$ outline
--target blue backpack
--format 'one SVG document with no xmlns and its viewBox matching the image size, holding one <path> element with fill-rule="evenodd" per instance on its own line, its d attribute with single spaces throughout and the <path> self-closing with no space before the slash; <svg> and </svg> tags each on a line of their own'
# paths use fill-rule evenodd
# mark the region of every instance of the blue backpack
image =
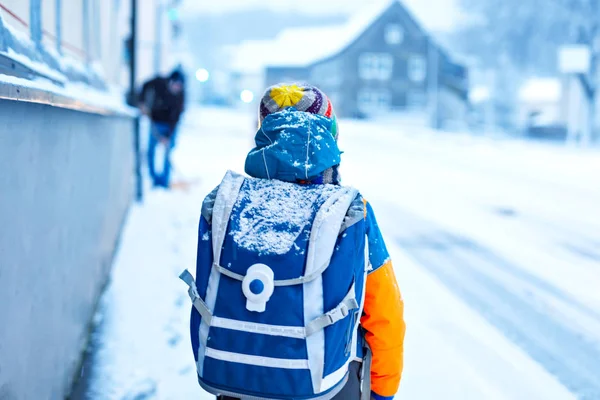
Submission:
<svg viewBox="0 0 600 400">
<path fill-rule="evenodd" d="M 193 303 L 190 325 L 192 344 L 200 385 L 210 393 L 247 399 L 332 399 L 347 383 L 349 363 L 361 359 L 357 354 L 361 340 L 358 331 L 363 306 L 368 262 L 368 252 L 365 238 L 364 205 L 358 192 L 351 188 L 329 185 L 301 185 L 279 181 L 249 178 L 228 171 L 219 187 L 204 200 L 200 225 L 196 279 L 186 270 L 180 276 L 189 286 L 188 292 Z"/>
</svg>

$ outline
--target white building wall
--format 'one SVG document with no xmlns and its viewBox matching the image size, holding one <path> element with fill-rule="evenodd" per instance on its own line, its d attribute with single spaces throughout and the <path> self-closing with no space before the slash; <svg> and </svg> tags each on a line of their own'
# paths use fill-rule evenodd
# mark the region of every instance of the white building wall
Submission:
<svg viewBox="0 0 600 400">
<path fill-rule="evenodd" d="M 84 28 L 83 13 L 83 0 L 62 0 L 61 9 L 61 17 L 62 45 L 61 47 L 63 54 L 72 57 L 77 60 L 84 62 L 85 60 Z M 43 29 L 47 29 L 47 27 L 53 24 L 53 20 L 48 20 L 42 15 Z"/>
<path fill-rule="evenodd" d="M 108 84 L 126 86 L 128 82 L 128 70 L 125 45 L 130 33 L 130 0 L 61 0 L 60 15 L 57 15 L 56 0 L 42 0 L 42 12 L 43 46 L 50 50 L 57 50 L 57 16 L 60 20 L 62 42 L 61 51 L 64 55 L 84 64 L 88 62 L 101 69 Z M 138 83 L 141 83 L 159 72 L 164 74 L 175 66 L 171 52 L 173 48 L 171 24 L 167 17 L 167 5 L 159 7 L 160 3 L 168 3 L 163 0 L 137 0 L 138 13 L 137 18 L 138 37 L 137 48 Z M 6 25 L 26 37 L 30 37 L 30 0 L 2 0 L 1 4 L 11 12 L 0 9 L 0 15 Z M 158 65 L 155 61 L 156 42 L 160 42 L 160 55 Z M 87 3 L 88 14 L 86 20 L 84 3 Z M 90 39 L 86 44 L 86 29 Z"/>
<path fill-rule="evenodd" d="M 22 20 L 28 25 L 30 21 L 30 0 L 2 0 L 1 4 Z M 19 22 L 8 12 L 0 8 L 0 15 L 3 19 L 4 23 L 8 24 L 12 28 L 29 36 L 30 31 L 28 27 Z"/>
<path fill-rule="evenodd" d="M 136 76 L 138 85 L 149 79 L 157 73 L 164 73 L 168 70 L 171 30 L 169 22 L 166 16 L 166 9 L 162 8 L 161 18 L 157 18 L 160 0 L 137 0 L 137 56 L 136 60 L 137 68 Z M 120 84 L 124 86 L 128 85 L 128 62 L 126 58 L 126 41 L 130 34 L 131 5 L 129 0 L 100 0 L 102 4 L 99 11 L 101 15 L 102 55 L 101 61 L 108 81 L 114 84 Z M 155 54 L 157 50 L 157 39 L 161 42 L 159 70 L 155 69 Z M 162 32 L 161 39 L 157 37 L 157 32 Z M 157 20 L 162 26 L 157 30 Z"/>
<path fill-rule="evenodd" d="M 589 112 L 590 112 L 589 105 L 584 89 L 579 79 L 574 76 L 570 76 L 563 79 L 563 97 L 560 105 L 561 109 L 561 120 L 566 124 L 568 135 L 570 140 L 582 139 L 589 134 L 590 125 Z"/>
<path fill-rule="evenodd" d="M 125 49 L 125 40 L 129 30 L 125 10 L 127 6 L 127 2 L 116 0 L 99 0 L 100 28 L 100 56 L 102 67 L 104 71 L 105 79 L 111 84 L 126 84 L 127 68 L 124 57 Z"/>
<path fill-rule="evenodd" d="M 56 48 L 56 39 L 55 41 L 56 33 L 56 0 L 44 0 L 41 2 L 42 12 L 42 28 L 49 34 L 43 35 L 43 41 L 44 45 L 48 48 Z"/>
</svg>

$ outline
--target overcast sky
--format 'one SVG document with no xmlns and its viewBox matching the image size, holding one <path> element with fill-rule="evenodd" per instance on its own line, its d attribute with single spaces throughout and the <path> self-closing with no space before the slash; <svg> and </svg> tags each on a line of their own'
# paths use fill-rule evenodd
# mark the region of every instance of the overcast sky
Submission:
<svg viewBox="0 0 600 400">
<path fill-rule="evenodd" d="M 350 13 L 367 3 L 379 0 L 258 0 L 184 0 L 185 11 L 216 12 L 233 10 L 256 9 L 267 7 L 276 10 L 288 10 L 292 11 L 301 10 L 306 12 L 323 14 L 338 13 Z M 404 3 L 413 13 L 428 29 L 441 30 L 450 30 L 460 22 L 461 14 L 457 6 L 458 0 L 403 0 Z"/>
</svg>

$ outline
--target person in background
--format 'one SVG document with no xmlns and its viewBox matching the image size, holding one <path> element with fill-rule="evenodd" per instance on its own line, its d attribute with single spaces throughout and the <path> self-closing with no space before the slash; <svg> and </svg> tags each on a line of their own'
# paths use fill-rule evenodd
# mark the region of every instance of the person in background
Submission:
<svg viewBox="0 0 600 400">
<path fill-rule="evenodd" d="M 149 173 L 155 187 L 169 188 L 169 182 L 171 169 L 170 154 L 175 145 L 176 128 L 184 109 L 185 97 L 185 77 L 181 71 L 175 70 L 167 77 L 157 77 L 145 83 L 142 88 L 139 97 L 139 105 L 141 112 L 149 117 L 151 121 L 147 156 Z M 164 158 L 162 172 L 157 174 L 155 166 L 155 157 L 156 147 L 160 144 L 165 146 Z"/>
</svg>

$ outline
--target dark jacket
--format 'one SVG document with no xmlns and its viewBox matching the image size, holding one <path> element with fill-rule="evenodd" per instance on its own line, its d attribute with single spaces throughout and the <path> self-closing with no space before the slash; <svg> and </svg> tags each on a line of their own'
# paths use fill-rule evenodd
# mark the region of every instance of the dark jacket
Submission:
<svg viewBox="0 0 600 400">
<path fill-rule="evenodd" d="M 145 105 L 150 111 L 150 117 L 152 121 L 169 124 L 174 129 L 179 120 L 184 108 L 184 92 L 177 94 L 173 94 L 169 89 L 169 78 L 159 77 L 146 82 L 143 86 L 139 96 L 139 101 L 140 105 Z"/>
</svg>

